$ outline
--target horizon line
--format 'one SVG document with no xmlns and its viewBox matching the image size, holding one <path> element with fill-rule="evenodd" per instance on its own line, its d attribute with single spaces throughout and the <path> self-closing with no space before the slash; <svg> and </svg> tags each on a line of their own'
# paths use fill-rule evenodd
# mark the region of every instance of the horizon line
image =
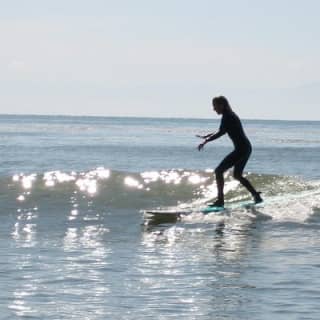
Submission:
<svg viewBox="0 0 320 320">
<path fill-rule="evenodd" d="M 205 118 L 201 117 L 197 117 L 165 116 L 134 116 L 130 115 L 126 116 L 122 115 L 87 115 L 83 114 L 79 115 L 69 114 L 37 114 L 29 113 L 31 114 L 15 113 L 0 113 L 0 116 L 7 116 L 20 117 L 18 116 L 33 117 L 74 117 L 81 118 L 79 117 L 96 118 L 116 118 L 149 119 L 170 119 L 193 120 L 219 120 L 220 118 L 209 117 Z M 257 121 L 284 121 L 291 122 L 319 122 L 320 120 L 302 119 L 279 119 L 267 118 L 263 119 L 255 118 L 241 118 L 242 120 Z"/>
</svg>

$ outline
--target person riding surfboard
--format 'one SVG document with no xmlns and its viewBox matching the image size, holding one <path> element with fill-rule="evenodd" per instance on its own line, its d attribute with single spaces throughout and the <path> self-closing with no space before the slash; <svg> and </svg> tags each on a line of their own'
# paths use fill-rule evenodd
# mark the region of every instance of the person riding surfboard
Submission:
<svg viewBox="0 0 320 320">
<path fill-rule="evenodd" d="M 218 114 L 222 116 L 220 127 L 218 132 L 209 134 L 204 136 L 199 135 L 197 136 L 205 140 L 198 145 L 198 150 L 201 151 L 207 143 L 217 139 L 227 133 L 234 145 L 234 150 L 224 158 L 215 170 L 218 195 L 216 201 L 210 206 L 220 207 L 224 207 L 224 172 L 228 170 L 229 168 L 234 167 L 233 175 L 252 195 L 255 203 L 260 203 L 264 200 L 261 197 L 261 192 L 256 191 L 250 182 L 243 175 L 243 171 L 252 151 L 252 147 L 250 142 L 244 131 L 242 124 L 238 116 L 232 109 L 226 97 L 222 96 L 219 96 L 212 99 L 213 110 Z"/>
</svg>

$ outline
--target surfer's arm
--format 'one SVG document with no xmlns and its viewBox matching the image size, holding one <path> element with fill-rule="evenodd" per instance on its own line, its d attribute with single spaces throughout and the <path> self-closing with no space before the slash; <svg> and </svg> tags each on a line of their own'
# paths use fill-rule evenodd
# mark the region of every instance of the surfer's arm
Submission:
<svg viewBox="0 0 320 320">
<path fill-rule="evenodd" d="M 213 135 L 214 135 L 214 133 L 210 133 L 206 135 L 197 135 L 195 136 L 202 139 L 206 139 Z"/>
<path fill-rule="evenodd" d="M 206 143 L 210 142 L 211 141 L 215 140 L 219 138 L 227 132 L 227 125 L 226 121 L 227 121 L 225 117 L 223 117 L 221 121 L 221 123 L 218 132 L 211 134 L 206 136 L 204 142 L 201 143 L 198 147 L 199 152 L 201 150 L 202 150 Z"/>
<path fill-rule="evenodd" d="M 226 133 L 227 132 L 223 129 L 220 129 L 218 132 L 210 135 L 206 138 L 205 139 L 205 143 L 212 141 L 217 139 Z"/>
<path fill-rule="evenodd" d="M 199 143 L 198 149 L 199 151 L 202 150 L 206 143 L 207 144 L 209 142 L 217 139 L 226 133 L 226 130 L 225 130 L 221 128 L 220 128 L 218 132 L 216 133 L 211 134 L 206 137 L 208 138 L 205 138 L 204 143 L 203 141 L 200 145 Z"/>
<path fill-rule="evenodd" d="M 227 131 L 227 120 L 224 116 L 221 121 L 221 123 L 218 132 L 211 134 L 206 137 L 204 142 L 205 144 L 209 142 L 217 139 L 224 135 Z"/>
</svg>

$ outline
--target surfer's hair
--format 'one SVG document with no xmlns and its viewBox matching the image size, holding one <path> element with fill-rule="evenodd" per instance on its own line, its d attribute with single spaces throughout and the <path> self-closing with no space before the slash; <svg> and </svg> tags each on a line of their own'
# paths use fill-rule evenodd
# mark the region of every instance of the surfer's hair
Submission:
<svg viewBox="0 0 320 320">
<path fill-rule="evenodd" d="M 213 104 L 215 104 L 223 106 L 224 111 L 232 111 L 232 109 L 226 97 L 222 96 L 220 96 L 213 98 L 212 103 Z"/>
</svg>

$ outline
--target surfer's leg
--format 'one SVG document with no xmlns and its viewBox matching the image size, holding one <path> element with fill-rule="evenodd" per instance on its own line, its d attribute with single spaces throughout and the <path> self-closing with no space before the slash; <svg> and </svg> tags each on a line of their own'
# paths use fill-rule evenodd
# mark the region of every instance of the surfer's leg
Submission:
<svg viewBox="0 0 320 320">
<path fill-rule="evenodd" d="M 260 192 L 257 192 L 253 186 L 249 181 L 249 180 L 244 177 L 243 176 L 243 171 L 246 164 L 250 156 L 251 152 L 252 151 L 250 151 L 239 159 L 236 163 L 234 167 L 234 178 L 238 180 L 252 195 L 254 198 L 255 203 L 259 203 L 263 201 L 260 195 Z"/>
<path fill-rule="evenodd" d="M 224 185 L 224 172 L 233 166 L 234 166 L 236 160 L 237 160 L 236 154 L 237 153 L 233 152 L 231 153 L 225 157 L 215 170 L 216 179 L 218 196 L 217 197 L 217 201 L 213 204 L 216 206 L 223 206 L 224 204 L 224 191 L 223 193 Z"/>
</svg>

